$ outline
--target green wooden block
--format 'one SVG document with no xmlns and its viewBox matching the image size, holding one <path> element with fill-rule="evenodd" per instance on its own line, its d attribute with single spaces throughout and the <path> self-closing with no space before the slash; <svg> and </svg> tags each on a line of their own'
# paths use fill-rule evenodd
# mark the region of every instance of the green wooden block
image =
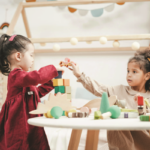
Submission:
<svg viewBox="0 0 150 150">
<path fill-rule="evenodd" d="M 100 110 L 102 114 L 107 112 L 109 107 L 109 105 L 108 96 L 106 92 L 103 92 L 101 100 Z"/>
<path fill-rule="evenodd" d="M 100 111 L 95 111 L 94 114 L 94 119 L 100 119 L 101 113 Z"/>
<path fill-rule="evenodd" d="M 65 87 L 63 86 L 56 86 L 55 89 L 55 94 L 59 92 L 61 93 L 65 93 Z"/>
<path fill-rule="evenodd" d="M 142 115 L 140 117 L 141 122 L 142 121 L 149 121 L 150 120 L 150 116 Z"/>
</svg>

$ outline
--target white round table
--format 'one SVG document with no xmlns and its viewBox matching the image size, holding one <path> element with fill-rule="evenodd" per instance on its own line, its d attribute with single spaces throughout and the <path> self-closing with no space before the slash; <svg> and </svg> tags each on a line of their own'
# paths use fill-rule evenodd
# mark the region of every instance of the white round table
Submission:
<svg viewBox="0 0 150 150">
<path fill-rule="evenodd" d="M 28 119 L 28 123 L 31 125 L 43 127 L 49 127 L 68 128 L 72 128 L 72 134 L 70 140 L 69 147 L 68 145 L 68 150 L 77 150 L 80 139 L 81 133 L 82 133 L 82 129 L 86 129 L 88 130 L 87 134 L 86 145 L 86 150 L 97 150 L 97 148 L 99 132 L 100 129 L 113 130 L 150 130 L 150 122 L 143 122 L 138 119 L 140 118 L 130 118 L 120 119 L 122 118 L 116 119 L 97 120 L 95 120 L 93 119 L 93 115 L 92 117 L 86 118 L 72 118 L 62 117 L 59 119 L 54 119 L 42 117 L 39 117 Z"/>
</svg>

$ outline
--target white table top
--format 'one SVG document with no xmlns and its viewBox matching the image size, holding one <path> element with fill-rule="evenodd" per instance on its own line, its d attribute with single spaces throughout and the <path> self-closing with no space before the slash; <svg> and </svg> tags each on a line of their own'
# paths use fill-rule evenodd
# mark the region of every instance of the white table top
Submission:
<svg viewBox="0 0 150 150">
<path fill-rule="evenodd" d="M 62 117 L 58 119 L 54 119 L 42 117 L 38 117 L 34 118 L 28 119 L 28 123 L 31 125 L 43 127 L 68 128 L 77 129 L 81 129 L 98 130 L 102 129 L 113 130 L 150 130 L 150 122 L 145 121 L 145 122 L 139 120 L 139 118 L 128 118 L 122 119 L 124 118 L 114 119 L 99 120 L 95 120 L 92 118 L 72 118 Z"/>
</svg>

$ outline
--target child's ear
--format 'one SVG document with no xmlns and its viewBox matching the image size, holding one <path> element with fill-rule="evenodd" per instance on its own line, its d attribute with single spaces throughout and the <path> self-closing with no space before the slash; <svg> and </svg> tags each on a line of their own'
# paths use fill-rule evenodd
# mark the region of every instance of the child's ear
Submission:
<svg viewBox="0 0 150 150">
<path fill-rule="evenodd" d="M 149 72 L 147 73 L 146 74 L 146 78 L 144 79 L 149 80 L 150 78 L 150 72 Z"/>
<path fill-rule="evenodd" d="M 15 58 L 17 61 L 21 61 L 21 58 L 22 56 L 20 52 L 16 52 L 15 54 Z"/>
</svg>

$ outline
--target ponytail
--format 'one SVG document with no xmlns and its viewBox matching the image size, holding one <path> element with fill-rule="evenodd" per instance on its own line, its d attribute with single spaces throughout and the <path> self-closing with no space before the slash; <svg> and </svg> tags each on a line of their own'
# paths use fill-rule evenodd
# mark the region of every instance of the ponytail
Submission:
<svg viewBox="0 0 150 150">
<path fill-rule="evenodd" d="M 0 72 L 5 75 L 8 75 L 10 72 L 9 63 L 5 54 L 4 43 L 11 37 L 6 34 L 3 34 L 0 39 Z"/>
</svg>

